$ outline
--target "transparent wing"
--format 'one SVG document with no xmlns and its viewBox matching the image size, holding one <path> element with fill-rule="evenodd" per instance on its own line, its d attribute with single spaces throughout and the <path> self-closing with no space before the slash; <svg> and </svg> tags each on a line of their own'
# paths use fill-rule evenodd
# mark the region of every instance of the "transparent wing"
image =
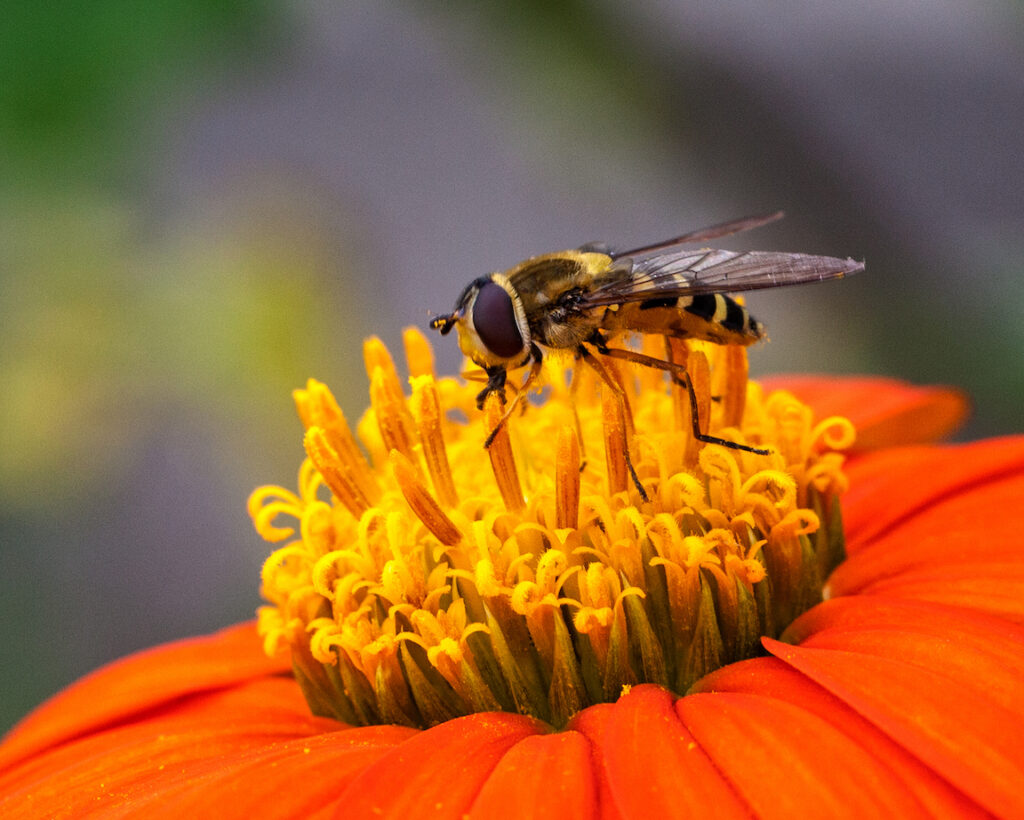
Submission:
<svg viewBox="0 0 1024 820">
<path fill-rule="evenodd" d="M 592 251 L 607 254 L 616 260 L 627 257 L 646 255 L 662 249 L 685 244 L 704 242 L 760 227 L 782 219 L 785 215 L 781 210 L 768 214 L 741 218 L 712 226 L 691 231 L 675 237 L 627 250 L 621 250 L 614 248 L 605 242 L 590 242 L 576 249 L 582 251 Z"/>
<path fill-rule="evenodd" d="M 613 258 L 642 255 L 673 246 L 707 241 L 765 226 L 783 218 L 785 212 L 778 211 L 768 214 L 741 218 L 712 226 L 691 231 L 679 236 L 619 253 L 612 252 Z"/>
<path fill-rule="evenodd" d="M 614 266 L 622 275 L 608 277 L 588 294 L 584 301 L 589 306 L 599 306 L 646 300 L 650 298 L 665 298 L 721 292 L 738 292 L 836 279 L 862 271 L 864 264 L 850 259 L 767 251 L 748 251 L 738 252 L 709 249 L 694 250 L 672 250 L 617 259 Z"/>
</svg>

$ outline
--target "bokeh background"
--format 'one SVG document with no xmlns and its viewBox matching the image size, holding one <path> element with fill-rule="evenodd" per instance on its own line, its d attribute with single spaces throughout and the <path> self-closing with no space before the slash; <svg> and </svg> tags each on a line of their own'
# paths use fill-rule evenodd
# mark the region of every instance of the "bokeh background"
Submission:
<svg viewBox="0 0 1024 820">
<path fill-rule="evenodd" d="M 72 0 L 7 6 L 0 32 L 0 672 L 0 730 L 87 670 L 131 650 L 249 618 L 257 603 L 258 570 L 267 550 L 244 515 L 245 496 L 258 483 L 292 484 L 303 451 L 289 392 L 311 375 L 329 381 L 354 419 L 367 402 L 359 341 L 375 333 L 397 350 L 401 328 L 447 309 L 468 279 L 532 255 L 596 239 L 638 244 L 730 218 L 784 208 L 787 220 L 727 245 L 865 257 L 869 272 L 842 283 L 754 294 L 749 301 L 774 338 L 752 354 L 754 371 L 868 372 L 963 386 L 977 404 L 966 438 L 1021 431 L 1024 386 L 1024 8 L 1019 4 L 896 0 L 772 4 L 539 0 L 432 3 Z M 438 353 L 443 369 L 459 366 L 451 340 Z"/>
</svg>

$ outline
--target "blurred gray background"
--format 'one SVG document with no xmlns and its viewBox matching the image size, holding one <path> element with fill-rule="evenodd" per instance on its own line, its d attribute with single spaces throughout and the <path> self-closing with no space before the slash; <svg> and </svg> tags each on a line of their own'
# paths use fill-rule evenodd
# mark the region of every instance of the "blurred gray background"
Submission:
<svg viewBox="0 0 1024 820">
<path fill-rule="evenodd" d="M 313 375 L 330 383 L 354 420 L 367 403 L 359 342 L 376 333 L 397 351 L 401 329 L 448 308 L 469 279 L 528 257 L 595 239 L 637 245 L 734 217 L 785 208 L 787 220 L 726 244 L 865 258 L 869 272 L 841 283 L 754 294 L 748 301 L 773 338 L 753 353 L 753 371 L 863 372 L 963 386 L 977 405 L 966 438 L 1020 431 L 1024 393 L 1024 12 L 1020 3 L 880 2 L 718 3 L 566 1 L 412 3 L 191 0 L 77 0 L 10 9 L 0 36 L 0 613 L 6 638 L 0 651 L 0 730 L 79 675 L 131 650 L 249 618 L 257 604 L 258 570 L 269 549 L 251 530 L 244 499 L 257 483 L 293 485 L 303 450 L 289 391 Z M 445 371 L 459 366 L 454 343 L 447 339 L 438 356 Z"/>
</svg>

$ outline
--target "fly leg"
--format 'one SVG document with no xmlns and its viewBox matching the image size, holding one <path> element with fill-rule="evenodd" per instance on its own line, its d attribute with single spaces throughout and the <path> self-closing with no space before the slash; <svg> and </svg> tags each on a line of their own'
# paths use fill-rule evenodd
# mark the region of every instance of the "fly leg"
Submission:
<svg viewBox="0 0 1024 820">
<path fill-rule="evenodd" d="M 487 380 L 485 388 L 479 392 L 476 398 L 477 409 L 482 410 L 487 397 L 493 392 L 497 392 L 503 406 L 505 402 L 504 390 L 507 376 L 507 369 L 500 366 L 494 366 L 496 367 L 486 368 Z"/>
<path fill-rule="evenodd" d="M 732 449 L 763 455 L 771 454 L 771 450 L 753 447 L 706 434 L 701 432 L 699 424 L 697 398 L 685 366 L 629 350 L 609 348 L 605 345 L 598 348 L 600 354 L 668 372 L 675 383 L 686 387 L 690 402 L 692 431 L 695 438 L 705 443 L 716 444 Z"/>
<path fill-rule="evenodd" d="M 484 444 L 485 449 L 490 447 L 499 431 L 506 423 L 518 406 L 527 395 L 532 384 L 540 373 L 542 364 L 542 355 L 537 345 L 531 345 L 530 357 L 531 361 L 530 371 L 513 399 L 498 422 L 488 435 Z M 489 379 L 487 387 L 477 397 L 478 407 L 482 408 L 484 400 L 492 390 L 491 382 L 499 378 L 488 370 Z M 500 367 L 500 376 L 502 396 L 507 371 Z M 495 367 L 492 372 L 496 374 L 499 368 Z"/>
<path fill-rule="evenodd" d="M 626 395 L 623 388 L 612 376 L 604 365 L 581 343 L 576 350 L 584 362 L 594 369 L 603 382 L 613 393 L 625 420 L 628 419 L 629 409 Z M 644 502 L 649 501 L 649 497 L 639 479 L 632 462 L 627 445 L 624 451 L 626 464 L 632 480 L 640 496 Z"/>
</svg>

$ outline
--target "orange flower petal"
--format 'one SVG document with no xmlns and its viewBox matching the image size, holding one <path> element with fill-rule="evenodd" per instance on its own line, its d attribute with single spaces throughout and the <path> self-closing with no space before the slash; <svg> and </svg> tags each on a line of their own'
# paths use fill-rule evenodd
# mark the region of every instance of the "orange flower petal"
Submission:
<svg viewBox="0 0 1024 820">
<path fill-rule="evenodd" d="M 889 446 L 926 443 L 943 439 L 960 426 L 969 411 L 969 403 L 961 391 L 950 387 L 916 386 L 898 380 L 872 377 L 857 377 L 782 375 L 761 380 L 765 390 L 782 389 L 788 390 L 814 409 L 817 419 L 837 415 L 848 417 L 857 429 L 857 441 L 852 451 L 863 452 Z"/>
<path fill-rule="evenodd" d="M 503 713 L 477 713 L 449 721 L 416 733 L 360 773 L 343 792 L 339 803 L 344 809 L 344 817 L 392 817 L 410 820 L 418 817 L 461 819 L 471 808 L 475 798 L 507 752 L 524 739 L 550 730 L 538 721 L 523 716 Z"/>
<path fill-rule="evenodd" d="M 597 816 L 597 786 L 590 743 L 581 733 L 571 731 L 561 733 L 529 736 L 520 741 L 501 759 L 474 802 L 468 817 L 490 820 L 497 818 L 523 818 L 561 820 L 588 820 Z"/>
<path fill-rule="evenodd" d="M 955 817 L 988 816 L 981 808 L 906 750 L 836 697 L 797 671 L 773 657 L 748 660 L 723 667 L 702 679 L 694 688 L 695 692 L 740 693 L 770 697 L 795 705 L 821 718 L 851 741 L 871 755 L 874 760 L 897 778 L 901 785 L 919 804 L 918 816 L 941 817 Z M 809 736 L 812 744 L 815 736 Z"/>
<path fill-rule="evenodd" d="M 601 716 L 603 726 L 587 720 L 573 720 L 572 727 L 587 735 L 598 752 L 611 797 L 622 816 L 630 818 L 673 817 L 685 809 L 695 815 L 712 814 L 717 818 L 749 817 L 749 810 L 732 789 L 673 709 L 673 695 L 651 684 L 632 688 Z"/>
<path fill-rule="evenodd" d="M 851 488 L 844 501 L 849 557 L 828 579 L 832 596 L 871 592 L 957 604 L 1024 623 L 1024 555 L 1020 525 L 1014 512 L 1024 496 L 1024 436 L 946 448 L 909 448 L 881 452 L 855 462 L 850 466 Z"/>
<path fill-rule="evenodd" d="M 792 704 L 766 696 L 735 693 L 696 694 L 677 701 L 675 711 L 703 749 L 757 817 L 786 819 L 807 816 L 863 818 L 882 816 L 907 817 L 919 815 L 922 808 L 894 774 L 873 754 L 821 717 Z"/>
<path fill-rule="evenodd" d="M 129 806 L 131 813 L 151 818 L 178 820 L 183 816 L 250 817 L 266 816 L 268 806 L 273 806 L 273 817 L 301 820 L 332 817 L 341 805 L 339 796 L 352 779 L 396 745 L 409 730 L 392 726 L 361 728 L 291 740 L 253 744 L 227 755 L 188 762 L 180 767 L 173 778 L 149 776 L 124 789 L 137 788 L 138 792 L 127 798 L 121 794 L 111 806 Z M 94 802 L 82 806 L 88 810 L 95 808 Z"/>
<path fill-rule="evenodd" d="M 187 815 L 202 816 L 212 813 L 219 817 L 257 817 L 266 815 L 268 806 L 272 806 L 275 818 L 331 818 L 343 805 L 339 796 L 353 779 L 404 739 L 411 730 L 393 725 L 353 729 L 253 747 L 228 757 L 204 760 L 192 767 L 176 788 L 154 793 L 149 801 L 136 800 L 131 803 L 133 813 L 137 808 L 147 817 L 180 818 Z"/>
<path fill-rule="evenodd" d="M 989 811 L 1001 816 L 1020 815 L 1020 785 L 1024 780 L 1024 752 L 1018 739 L 1024 735 L 1024 717 L 1018 708 L 1008 710 L 988 694 L 985 682 L 959 674 L 956 665 L 932 668 L 894 656 L 885 648 L 880 656 L 863 652 L 793 646 L 765 638 L 761 641 L 772 654 L 820 684 Z M 947 650 L 956 651 L 951 642 Z"/>
<path fill-rule="evenodd" d="M 248 622 L 221 631 L 212 635 L 180 641 L 144 651 L 120 660 L 84 678 L 40 707 L 15 728 L 0 747 L 0 770 L 11 763 L 64 740 L 119 723 L 192 693 L 224 687 L 258 677 L 290 671 L 288 658 L 269 659 L 265 656 L 253 622 Z"/>
<path fill-rule="evenodd" d="M 614 704 L 602 703 L 590 707 L 576 714 L 569 723 L 568 729 L 579 732 L 588 739 L 591 746 L 598 792 L 598 811 L 594 816 L 600 820 L 618 820 L 623 816 L 615 805 L 604 760 L 601 758 L 599 750 L 604 746 L 606 729 L 615 710 Z"/>
<path fill-rule="evenodd" d="M 987 615 L 931 603 L 888 599 L 880 596 L 870 598 L 854 597 L 831 600 L 809 610 L 787 629 L 783 637 L 804 647 L 840 650 L 893 658 L 940 672 L 958 681 L 957 685 L 983 687 L 987 699 L 1008 710 L 1019 710 L 1021 683 L 1024 679 L 1024 627 Z"/>
<path fill-rule="evenodd" d="M 200 808 L 208 816 L 247 816 L 273 795 L 276 816 L 305 818 L 313 805 L 329 803 L 355 773 L 415 731 L 399 727 L 347 728 L 333 720 L 312 717 L 294 682 L 283 677 L 263 679 L 185 697 L 142 716 L 71 740 L 0 771 L 0 814 L 6 818 L 73 817 L 95 812 L 141 811 L 147 817 L 181 818 L 183 810 Z M 284 781 L 293 785 L 281 791 Z"/>
<path fill-rule="evenodd" d="M 1024 436 L 1013 436 L 948 447 L 906 447 L 879 452 L 853 461 L 847 468 L 850 488 L 842 500 L 848 547 L 852 552 L 916 518 L 923 518 L 922 524 L 935 533 L 948 530 L 948 522 L 933 525 L 929 522 L 942 502 L 965 499 L 974 489 L 984 490 L 977 500 L 986 505 L 988 492 L 999 491 L 999 482 L 1014 481 L 1024 474 Z M 988 506 L 993 520 L 1012 519 L 1002 494 Z M 976 535 L 978 526 L 989 524 L 989 519 L 981 522 L 962 522 L 959 529 L 973 525 Z"/>
<path fill-rule="evenodd" d="M 1015 563 L 990 563 L 982 565 L 931 567 L 901 572 L 899 576 L 874 583 L 864 589 L 864 593 L 927 601 L 989 613 L 1017 623 L 1024 623 L 1024 566 L 1019 561 Z"/>
</svg>

